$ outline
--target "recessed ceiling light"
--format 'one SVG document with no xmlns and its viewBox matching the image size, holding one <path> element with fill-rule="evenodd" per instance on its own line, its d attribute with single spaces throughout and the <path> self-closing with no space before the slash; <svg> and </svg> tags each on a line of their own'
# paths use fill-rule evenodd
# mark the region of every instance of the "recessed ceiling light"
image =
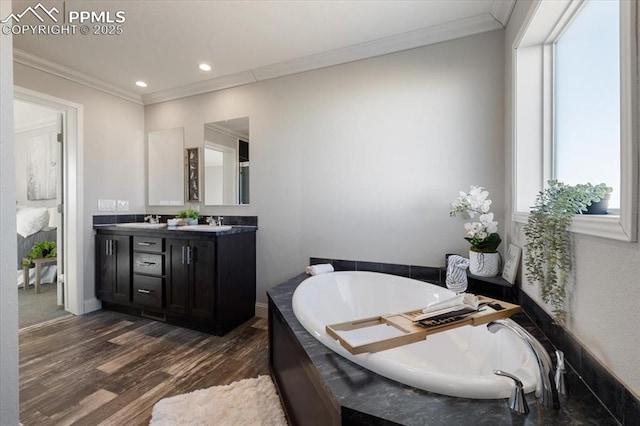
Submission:
<svg viewBox="0 0 640 426">
<path fill-rule="evenodd" d="M 136 86 L 144 88 L 148 86 L 147 85 L 144 81 L 138 81 L 134 84 L 136 84 Z"/>
<path fill-rule="evenodd" d="M 211 71 L 211 66 L 205 63 L 202 63 L 198 66 L 200 70 L 205 71 Z"/>
</svg>

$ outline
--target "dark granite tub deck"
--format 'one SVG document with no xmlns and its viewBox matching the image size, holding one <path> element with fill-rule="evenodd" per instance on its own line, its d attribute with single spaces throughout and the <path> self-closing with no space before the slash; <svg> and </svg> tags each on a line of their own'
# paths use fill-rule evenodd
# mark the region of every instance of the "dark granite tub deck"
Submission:
<svg viewBox="0 0 640 426">
<path fill-rule="evenodd" d="M 532 392 L 526 396 L 530 411 L 528 415 L 513 414 L 508 407 L 508 399 L 492 400 L 478 400 L 445 396 L 417 389 L 382 377 L 351 362 L 327 348 L 306 331 L 294 315 L 291 302 L 293 293 L 297 287 L 307 276 L 302 274 L 269 290 L 268 295 L 272 306 L 278 310 L 322 379 L 324 388 L 340 411 L 341 424 L 390 425 L 394 424 L 409 425 L 601 425 L 615 425 L 619 424 L 579 378 L 570 367 L 566 378 L 571 394 L 567 397 L 561 396 L 561 410 L 554 410 L 539 406 Z M 512 318 L 522 325 L 546 346 L 553 359 L 555 358 L 551 344 L 523 313 Z"/>
</svg>

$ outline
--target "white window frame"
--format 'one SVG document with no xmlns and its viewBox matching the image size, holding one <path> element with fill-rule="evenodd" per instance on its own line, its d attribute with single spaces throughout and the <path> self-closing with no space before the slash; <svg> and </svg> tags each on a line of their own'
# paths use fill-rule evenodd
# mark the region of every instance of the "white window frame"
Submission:
<svg viewBox="0 0 640 426">
<path fill-rule="evenodd" d="M 512 203 L 514 207 L 513 221 L 527 223 L 529 207 L 533 205 L 536 195 L 541 191 L 552 176 L 553 160 L 553 119 L 554 113 L 553 84 L 554 78 L 553 55 L 554 43 L 579 10 L 585 0 L 537 0 L 531 7 L 523 25 L 512 46 L 514 50 L 512 68 L 514 77 L 512 90 L 513 98 L 513 172 Z M 621 135 L 620 146 L 620 213 L 616 215 L 575 215 L 569 230 L 573 232 L 624 241 L 637 241 L 638 152 L 637 147 L 638 123 L 638 92 L 637 83 L 638 71 L 636 43 L 637 17 L 637 2 L 622 0 L 620 4 Z"/>
</svg>

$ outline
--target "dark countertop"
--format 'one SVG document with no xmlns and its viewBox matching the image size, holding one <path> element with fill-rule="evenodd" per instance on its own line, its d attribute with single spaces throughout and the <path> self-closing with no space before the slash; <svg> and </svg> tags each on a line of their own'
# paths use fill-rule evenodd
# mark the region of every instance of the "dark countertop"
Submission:
<svg viewBox="0 0 640 426">
<path fill-rule="evenodd" d="M 530 411 L 527 416 L 511 413 L 507 399 L 489 400 L 478 400 L 445 396 L 407 386 L 378 375 L 351 362 L 326 347 L 305 330 L 295 317 L 291 303 L 294 290 L 308 276 L 301 274 L 271 289 L 267 293 L 283 316 L 323 379 L 327 388 L 341 406 L 343 419 L 374 425 L 400 424 L 405 425 L 613 425 L 619 424 L 600 403 L 572 369 L 568 368 L 566 382 L 572 393 L 567 397 L 561 396 L 561 410 L 554 410 L 539 406 L 532 392 L 526 396 Z M 550 344 L 524 313 L 512 317 L 543 343 L 554 359 Z"/>
<path fill-rule="evenodd" d="M 191 237 L 195 237 L 218 236 L 251 232 L 256 232 L 258 228 L 257 226 L 244 226 L 232 225 L 232 229 L 224 231 L 211 232 L 182 230 L 178 227 L 150 228 L 143 228 L 120 226 L 112 224 L 108 224 L 106 225 L 94 225 L 93 228 L 97 231 L 107 231 L 110 233 L 119 233 L 129 235 L 156 235 L 160 237 L 165 237 L 178 236 L 182 237 L 186 236 Z"/>
</svg>

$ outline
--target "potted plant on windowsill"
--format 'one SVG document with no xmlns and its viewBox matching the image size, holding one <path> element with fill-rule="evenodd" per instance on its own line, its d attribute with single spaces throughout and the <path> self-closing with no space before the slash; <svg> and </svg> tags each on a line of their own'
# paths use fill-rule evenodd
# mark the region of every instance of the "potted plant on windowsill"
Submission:
<svg viewBox="0 0 640 426">
<path fill-rule="evenodd" d="M 565 323 L 567 314 L 565 309 L 566 287 L 572 266 L 571 245 L 571 238 L 568 230 L 574 215 L 585 212 L 592 203 L 605 199 L 612 190 L 603 183 L 594 186 L 590 183 L 571 186 L 555 180 L 550 180 L 547 188 L 540 192 L 530 213 L 524 229 L 526 240 L 525 260 L 526 274 L 528 279 L 540 285 L 540 293 L 544 302 L 552 304 L 553 318 L 557 324 Z"/>
<path fill-rule="evenodd" d="M 187 225 L 197 225 L 200 217 L 200 213 L 196 210 L 190 209 L 186 209 L 188 210 L 183 210 L 178 212 L 176 216 L 178 218 L 183 219 L 186 221 Z"/>
<path fill-rule="evenodd" d="M 477 217 L 477 221 L 465 223 L 466 239 L 470 244 L 469 259 L 469 272 L 475 275 L 489 277 L 496 276 L 500 268 L 500 256 L 497 249 L 502 240 L 497 232 L 498 222 L 493 220 L 495 215 L 489 211 L 492 201 L 488 198 L 489 192 L 478 186 L 471 186 L 469 193 L 459 191 L 459 196 L 451 205 L 450 217 L 454 217 L 462 213 L 472 220 Z"/>
</svg>

